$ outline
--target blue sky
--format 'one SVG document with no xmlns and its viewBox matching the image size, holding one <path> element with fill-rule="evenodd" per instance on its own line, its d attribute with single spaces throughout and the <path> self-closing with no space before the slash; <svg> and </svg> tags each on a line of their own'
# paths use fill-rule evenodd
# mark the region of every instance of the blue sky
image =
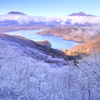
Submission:
<svg viewBox="0 0 100 100">
<path fill-rule="evenodd" d="M 0 0 L 0 15 L 5 14 L 11 11 L 17 11 L 25 13 L 29 15 L 38 16 L 57 16 L 59 17 L 68 15 L 75 12 L 79 12 L 81 11 L 86 13 L 87 14 L 100 15 L 100 0 Z"/>
</svg>

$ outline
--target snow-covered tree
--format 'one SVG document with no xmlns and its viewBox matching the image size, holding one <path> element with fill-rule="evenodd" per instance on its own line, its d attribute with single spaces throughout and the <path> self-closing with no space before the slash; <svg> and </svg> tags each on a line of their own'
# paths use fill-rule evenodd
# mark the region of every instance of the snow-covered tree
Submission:
<svg viewBox="0 0 100 100">
<path fill-rule="evenodd" d="M 56 58 L 52 58 L 52 57 L 42 53 L 41 52 L 29 47 L 23 47 L 22 48 L 20 44 L 13 44 L 15 43 L 9 44 L 9 42 L 4 40 L 0 40 L 0 100 L 99 100 L 100 98 L 100 54 L 98 53 L 93 53 L 95 54 L 88 57 L 83 57 L 83 59 L 78 62 L 77 66 L 75 66 L 73 61 L 69 61 L 69 65 L 62 64 L 65 63 L 63 59 Z M 40 56 L 40 60 L 36 58 Z M 44 59 L 41 58 L 45 57 L 44 58 Z M 59 66 L 58 64 L 59 61 Z"/>
</svg>

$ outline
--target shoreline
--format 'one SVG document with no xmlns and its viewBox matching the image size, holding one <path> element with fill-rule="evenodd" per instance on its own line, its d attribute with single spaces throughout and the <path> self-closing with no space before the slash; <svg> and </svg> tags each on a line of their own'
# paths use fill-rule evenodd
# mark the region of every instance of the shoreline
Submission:
<svg viewBox="0 0 100 100">
<path fill-rule="evenodd" d="M 25 37 L 31 40 L 33 40 L 33 41 L 43 41 L 43 40 L 48 40 L 51 43 L 51 47 L 55 49 L 69 49 L 72 48 L 73 46 L 75 46 L 80 43 L 72 40 L 67 40 L 60 37 L 59 35 L 57 39 L 57 36 L 54 36 L 54 35 L 45 35 L 45 36 L 48 36 L 48 37 L 44 37 L 44 39 L 43 40 L 41 40 L 41 36 L 44 36 L 42 34 L 37 34 L 37 32 L 35 32 L 35 34 L 37 34 L 36 37 L 37 35 L 40 35 L 40 37 L 37 37 L 37 40 L 34 38 L 34 35 L 33 36 L 34 39 L 30 38 L 32 35 L 30 32 L 31 36 L 29 35 L 29 37 L 26 37 L 27 36 L 27 34 L 24 35 L 24 33 L 22 32 L 22 35 L 20 35 L 21 33 L 20 34 L 14 34 L 12 33 L 12 34 L 9 34 L 9 32 L 16 32 L 21 30 L 16 30 L 16 31 L 10 31 L 8 32 L 9 31 L 5 32 L 5 34 L 8 34 L 8 35 L 19 35 L 19 36 Z M 39 30 L 22 30 L 22 31 L 44 31 L 40 29 Z M 59 43 L 59 45 L 58 45 L 58 42 L 61 42 L 61 44 Z M 38 40 L 38 38 L 40 38 L 40 40 Z M 45 38 L 47 38 L 47 39 L 45 39 Z M 73 43 L 71 43 L 72 41 Z M 61 48 L 58 48 L 61 47 Z M 33 33 L 34 34 L 34 32 Z M 68 43 L 68 42 L 70 42 Z M 26 36 L 25 35 L 26 35 Z M 49 37 L 50 36 L 50 37 Z M 54 38 L 53 37 L 54 37 Z M 55 41 L 55 42 L 54 42 Z M 71 44 L 70 43 L 71 43 Z"/>
</svg>

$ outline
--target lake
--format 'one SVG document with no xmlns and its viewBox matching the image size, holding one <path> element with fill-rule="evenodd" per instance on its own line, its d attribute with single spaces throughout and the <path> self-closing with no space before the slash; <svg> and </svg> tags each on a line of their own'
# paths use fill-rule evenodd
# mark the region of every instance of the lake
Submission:
<svg viewBox="0 0 100 100">
<path fill-rule="evenodd" d="M 36 32 L 39 32 L 43 30 L 22 30 L 20 31 L 6 32 L 6 34 L 13 35 L 17 35 L 25 37 L 34 41 L 38 41 L 47 40 L 51 43 L 51 47 L 55 49 L 69 49 L 74 46 L 78 44 L 77 42 L 65 40 L 60 37 L 58 37 L 50 35 L 44 35 L 36 34 Z"/>
</svg>

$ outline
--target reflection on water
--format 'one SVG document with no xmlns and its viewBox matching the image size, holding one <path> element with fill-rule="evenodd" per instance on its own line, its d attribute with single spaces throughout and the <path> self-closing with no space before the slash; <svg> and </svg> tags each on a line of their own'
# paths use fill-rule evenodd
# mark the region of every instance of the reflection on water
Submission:
<svg viewBox="0 0 100 100">
<path fill-rule="evenodd" d="M 73 41 L 69 41 L 65 40 L 60 37 L 58 37 L 50 35 L 44 35 L 36 34 L 34 33 L 42 31 L 40 30 L 21 30 L 21 31 L 7 32 L 5 33 L 12 35 L 19 35 L 30 39 L 34 41 L 38 41 L 47 40 L 51 43 L 52 48 L 57 49 L 69 49 L 79 43 Z"/>
</svg>

